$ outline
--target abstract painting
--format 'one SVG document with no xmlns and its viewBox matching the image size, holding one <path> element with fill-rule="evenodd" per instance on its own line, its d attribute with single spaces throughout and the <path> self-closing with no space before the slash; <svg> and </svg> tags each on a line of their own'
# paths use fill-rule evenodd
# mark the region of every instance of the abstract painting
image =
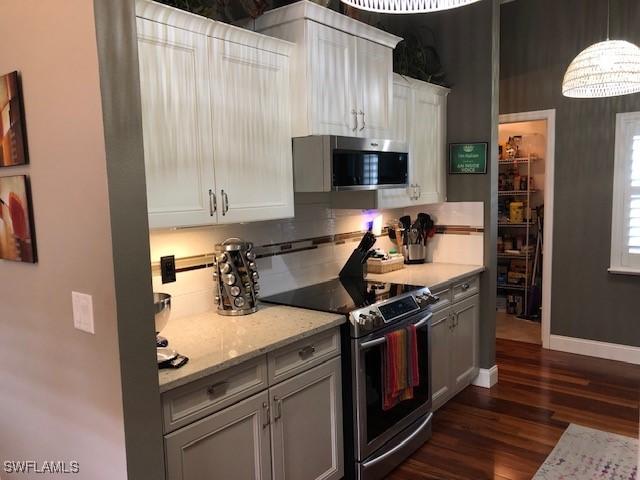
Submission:
<svg viewBox="0 0 640 480">
<path fill-rule="evenodd" d="M 18 73 L 14 72 L 0 76 L 0 167 L 23 165 L 27 163 L 27 152 L 24 125 L 24 115 Z"/>
<path fill-rule="evenodd" d="M 36 247 L 33 232 L 33 220 L 28 179 L 25 175 L 0 177 L 0 259 L 21 262 L 36 263 Z"/>
</svg>

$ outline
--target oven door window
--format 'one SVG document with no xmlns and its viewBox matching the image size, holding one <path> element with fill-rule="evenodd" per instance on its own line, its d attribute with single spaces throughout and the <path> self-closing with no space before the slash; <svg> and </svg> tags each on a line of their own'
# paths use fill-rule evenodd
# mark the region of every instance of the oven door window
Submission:
<svg viewBox="0 0 640 480">
<path fill-rule="evenodd" d="M 428 371 L 428 337 L 426 329 L 417 329 L 420 380 L 419 386 L 414 388 L 413 399 L 403 401 L 391 409 L 386 411 L 382 409 L 383 397 L 382 356 L 384 352 L 384 345 L 366 350 L 364 356 L 366 379 L 366 406 L 367 444 L 371 442 L 428 401 L 430 397 Z"/>
<path fill-rule="evenodd" d="M 402 186 L 408 183 L 408 154 L 404 153 L 382 152 L 369 152 L 336 150 L 333 154 L 333 186 L 339 188 L 359 186 L 397 185 Z"/>
</svg>

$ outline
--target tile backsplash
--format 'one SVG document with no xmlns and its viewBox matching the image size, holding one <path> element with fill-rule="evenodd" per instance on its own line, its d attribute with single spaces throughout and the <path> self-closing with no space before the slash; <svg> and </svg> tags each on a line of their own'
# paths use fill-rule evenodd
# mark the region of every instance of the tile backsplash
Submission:
<svg viewBox="0 0 640 480">
<path fill-rule="evenodd" d="M 373 219 L 381 214 L 384 227 L 391 220 L 409 213 L 414 219 L 418 212 L 423 211 L 430 214 L 438 226 L 439 233 L 429 243 L 430 260 L 442 263 L 483 264 L 483 206 L 482 202 L 446 203 L 406 209 L 372 211 L 331 209 L 322 196 L 296 203 L 296 217 L 291 219 L 199 228 L 154 230 L 150 233 L 151 261 L 155 266 L 162 255 L 173 255 L 178 259 L 213 253 L 215 245 L 233 236 L 253 242 L 257 247 L 364 231 Z M 324 241 L 315 248 L 267 256 L 257 260 L 260 277 L 261 294 L 265 296 L 282 291 L 335 278 L 359 240 L 357 236 L 337 241 Z M 212 278 L 213 268 L 207 267 L 177 273 L 177 282 L 163 285 L 158 270 L 154 268 L 153 289 L 173 295 L 172 312 L 174 318 L 200 313 L 214 308 L 214 284 Z M 395 246 L 386 235 L 379 237 L 376 246 L 388 250 Z"/>
</svg>

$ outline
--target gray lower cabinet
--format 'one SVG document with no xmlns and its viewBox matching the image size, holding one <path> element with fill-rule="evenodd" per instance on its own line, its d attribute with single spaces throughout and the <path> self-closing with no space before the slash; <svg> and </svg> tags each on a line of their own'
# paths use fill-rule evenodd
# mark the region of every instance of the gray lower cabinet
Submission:
<svg viewBox="0 0 640 480">
<path fill-rule="evenodd" d="M 433 411 L 437 409 L 451 398 L 472 383 L 479 371 L 479 295 L 475 294 L 435 312 L 431 321 L 432 394 Z"/>
<path fill-rule="evenodd" d="M 458 393 L 472 382 L 478 374 L 479 366 L 478 344 L 479 314 L 479 295 L 475 295 L 452 306 L 452 346 L 451 372 L 454 394 Z"/>
<path fill-rule="evenodd" d="M 432 369 L 432 401 L 434 410 L 443 404 L 450 397 L 451 387 L 450 361 L 451 351 L 450 342 L 451 332 L 451 317 L 450 308 L 446 308 L 434 314 L 431 321 L 431 347 Z"/>
<path fill-rule="evenodd" d="M 338 480 L 344 476 L 343 453 L 341 394 L 341 365 L 338 357 L 269 389 L 273 420 L 271 428 L 273 459 L 273 480 L 295 479 Z"/>
<path fill-rule="evenodd" d="M 265 391 L 165 436 L 165 450 L 167 469 L 167 479 L 174 480 L 244 479 L 267 480 L 271 478 L 271 460 L 268 411 L 268 393 Z"/>
<path fill-rule="evenodd" d="M 163 407 L 165 411 L 165 455 L 167 480 L 340 480 L 344 474 L 341 367 L 339 328 L 300 341 L 276 351 L 170 391 L 163 395 Z M 279 383 L 273 379 L 285 377 Z"/>
</svg>

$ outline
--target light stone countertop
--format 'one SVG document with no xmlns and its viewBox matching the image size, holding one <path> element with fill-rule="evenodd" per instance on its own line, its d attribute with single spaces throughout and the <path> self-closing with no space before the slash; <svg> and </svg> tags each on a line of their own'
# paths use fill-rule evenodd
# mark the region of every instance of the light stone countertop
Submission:
<svg viewBox="0 0 640 480">
<path fill-rule="evenodd" d="M 419 265 L 406 265 L 403 269 L 384 274 L 370 274 L 366 276 L 368 280 L 407 284 L 428 287 L 431 291 L 444 288 L 455 282 L 470 276 L 478 274 L 484 271 L 486 267 L 479 265 L 466 265 L 435 263 L 428 263 Z"/>
<path fill-rule="evenodd" d="M 243 316 L 222 316 L 213 311 L 198 315 L 171 320 L 161 334 L 169 340 L 169 347 L 190 358 L 189 362 L 181 368 L 159 370 L 160 393 L 164 392 L 241 363 L 299 340 L 340 325 L 346 321 L 346 316 L 284 306 L 262 304 L 256 313 Z"/>
</svg>

